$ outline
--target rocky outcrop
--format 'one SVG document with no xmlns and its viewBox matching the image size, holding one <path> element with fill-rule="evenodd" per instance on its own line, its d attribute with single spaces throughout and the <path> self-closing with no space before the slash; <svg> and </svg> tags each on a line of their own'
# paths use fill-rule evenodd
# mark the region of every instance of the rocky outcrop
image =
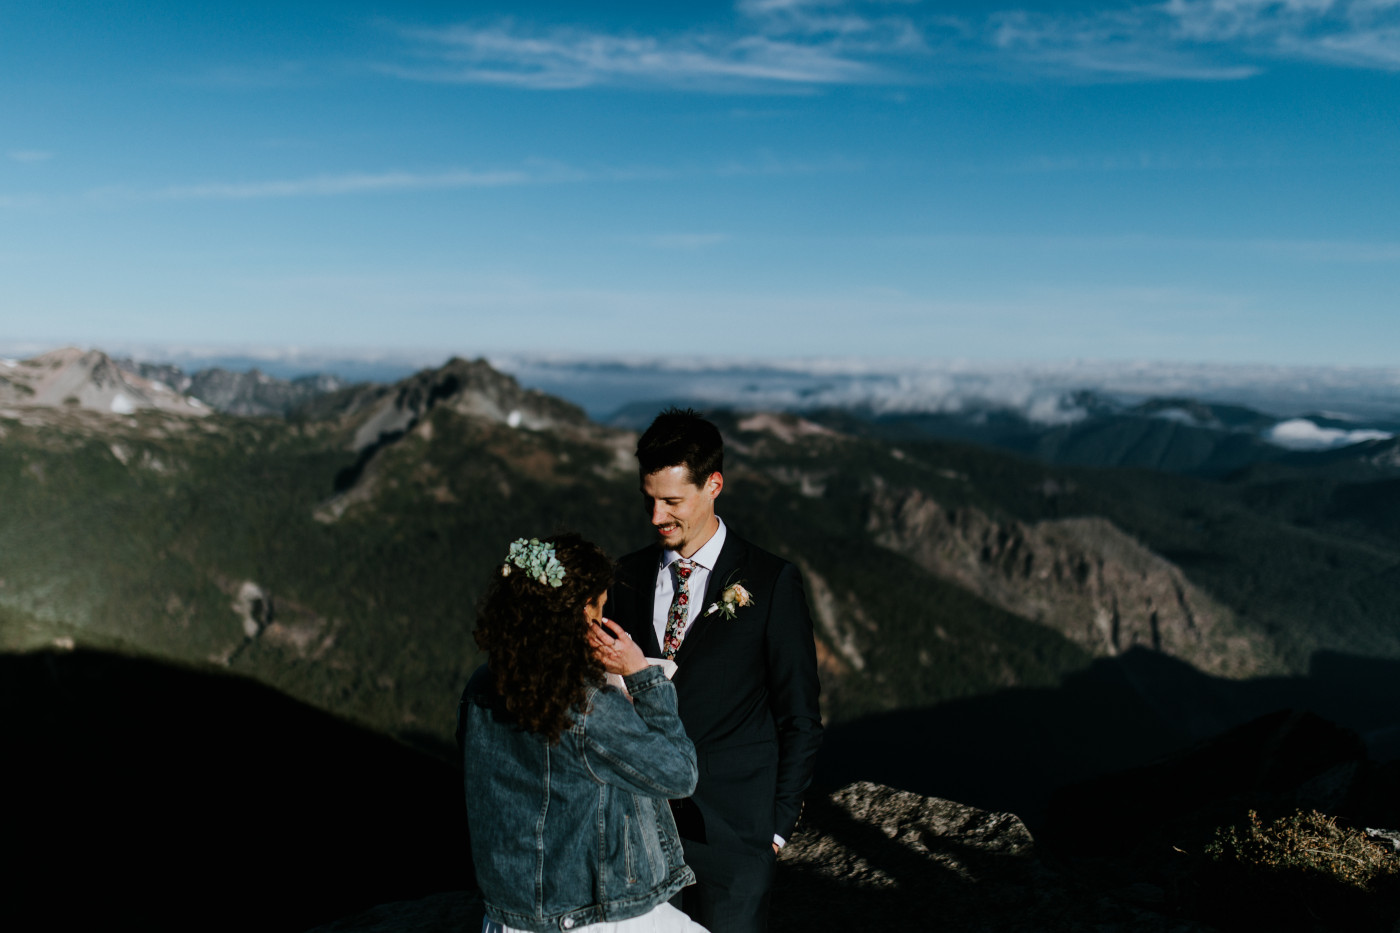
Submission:
<svg viewBox="0 0 1400 933">
<path fill-rule="evenodd" d="M 1017 817 L 869 783 L 855 783 L 808 805 L 802 825 L 779 857 L 768 924 L 772 933 L 802 933 L 874 929 L 1062 933 L 1108 929 L 1193 933 L 1207 928 L 1165 914 L 1163 890 L 1149 883 L 1085 890 L 1078 881 L 1046 866 L 1038 857 L 1033 837 Z M 317 928 L 316 933 L 435 933 L 479 928 L 483 909 L 479 892 L 450 892 L 414 901 L 382 905 Z"/>
<path fill-rule="evenodd" d="M 231 607 L 240 620 L 244 635 L 249 638 L 256 638 L 273 620 L 273 602 L 270 594 L 252 581 L 245 581 L 239 587 Z"/>
<path fill-rule="evenodd" d="M 1127 856 L 1096 841 L 1097 850 L 1083 856 L 1043 858 L 1033 837 L 1018 817 L 860 781 L 808 804 L 802 824 L 778 860 L 769 917 L 771 933 L 882 930 L 939 931 L 943 933 L 1093 933 L 1097 931 L 1133 931 L 1137 933 L 1210 933 L 1218 928 L 1200 920 L 1198 845 L 1190 854 L 1154 836 L 1148 822 L 1117 823 L 1115 837 L 1128 845 L 1150 837 L 1152 852 Z M 380 905 L 317 928 L 313 933 L 440 933 L 479 929 L 484 908 L 478 891 L 455 891 L 415 900 Z M 1345 917 L 1326 917 L 1291 929 L 1325 931 L 1371 928 L 1349 925 Z M 1242 896 L 1237 904 L 1246 920 L 1224 927 L 1233 931 L 1259 929 L 1247 919 L 1255 905 Z M 1387 845 L 1394 832 L 1373 830 L 1373 837 Z"/>
<path fill-rule="evenodd" d="M 750 415 L 737 422 L 737 428 L 743 432 L 766 432 L 787 443 L 801 443 L 814 436 L 831 438 L 837 436 L 838 432 L 812 421 L 787 413 L 758 412 Z"/>
<path fill-rule="evenodd" d="M 217 410 L 232 414 L 258 416 L 284 416 L 294 409 L 319 396 L 345 388 L 347 384 L 337 377 L 327 374 L 310 375 L 291 380 L 277 379 L 256 369 L 245 372 L 234 372 L 216 368 L 198 371 L 190 380 L 188 394 L 201 400 Z"/>
<path fill-rule="evenodd" d="M 285 416 L 321 397 L 347 388 L 350 384 L 333 374 L 317 373 L 286 380 L 274 377 L 255 368 L 245 372 L 236 372 L 215 367 L 188 373 L 175 364 L 138 361 L 129 358 L 114 360 L 115 364 L 128 373 L 169 386 L 177 392 L 197 399 L 217 411 L 244 416 Z"/>
<path fill-rule="evenodd" d="M 219 576 L 216 583 L 233 598 L 229 606 L 239 621 L 243 638 L 228 641 L 209 657 L 210 662 L 227 667 L 256 641 L 283 653 L 284 657 L 300 662 L 321 661 L 335 648 L 343 622 L 322 617 L 303 604 L 284 597 L 275 598 L 270 591 L 252 580 L 239 581 Z M 178 597 L 172 596 L 166 612 L 173 615 L 183 607 Z"/>
<path fill-rule="evenodd" d="M 867 530 L 875 542 L 901 554 L 935 574 L 1020 617 L 1050 626 L 1097 656 L 1115 656 L 1138 645 L 1184 660 L 1206 673 L 1240 678 L 1274 669 L 1273 654 L 1263 639 L 1236 626 L 1232 613 L 1186 579 L 1180 569 L 1101 517 L 1087 517 L 1028 522 L 996 518 L 972 506 L 945 508 L 919 490 L 896 490 L 877 480 L 868 503 Z"/>
<path fill-rule="evenodd" d="M 23 407 L 76 408 L 125 416 L 141 409 L 155 409 L 181 415 L 200 416 L 209 414 L 210 409 L 196 400 L 189 399 L 167 384 L 126 371 L 101 351 L 85 351 L 69 347 L 17 362 L 0 360 L 0 407 Z"/>
<path fill-rule="evenodd" d="M 582 409 L 550 395 L 521 387 L 515 379 L 494 369 L 484 360 L 468 361 L 453 357 L 442 368 L 422 371 L 390 388 L 372 404 L 371 410 L 356 430 L 352 444 L 355 450 L 362 450 L 401 436 L 409 431 L 436 407 L 444 406 L 460 414 L 491 419 L 508 425 L 537 431 L 564 428 L 581 429 L 590 423 Z"/>
<path fill-rule="evenodd" d="M 951 929 L 975 914 L 988 929 L 999 928 L 999 921 L 1035 905 L 1034 884 L 1043 871 L 1034 855 L 1034 839 L 1019 818 L 1009 813 L 994 813 L 947 800 L 923 796 L 862 781 L 809 804 L 798 832 L 783 852 L 774 893 L 772 929 L 776 931 L 868 929 Z"/>
</svg>

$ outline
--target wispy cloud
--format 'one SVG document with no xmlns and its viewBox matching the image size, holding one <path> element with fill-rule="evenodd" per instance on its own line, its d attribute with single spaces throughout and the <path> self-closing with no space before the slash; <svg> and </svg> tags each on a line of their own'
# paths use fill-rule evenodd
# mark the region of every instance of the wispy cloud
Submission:
<svg viewBox="0 0 1400 933">
<path fill-rule="evenodd" d="M 856 84 L 907 84 L 962 75 L 1049 76 L 1078 81 L 1237 80 L 1251 77 L 1280 60 L 1309 60 L 1356 68 L 1400 70 L 1400 3 L 1395 0 L 1171 0 L 1128 3 L 1081 12 L 1050 12 L 1010 6 L 978 15 L 950 15 L 918 0 L 738 0 L 730 23 L 661 35 L 626 34 L 585 27 L 528 27 L 509 19 L 397 30 L 411 45 L 407 59 L 378 66 L 383 73 L 419 81 L 504 85 L 543 90 L 563 90 L 601 86 L 666 87 L 713 91 L 817 87 Z"/>
<path fill-rule="evenodd" d="M 543 160 L 530 160 L 518 167 L 493 169 L 454 168 L 440 171 L 399 171 L 327 173 L 296 178 L 243 181 L 214 181 L 143 188 L 115 185 L 91 189 L 78 198 L 89 203 L 110 204 L 173 201 L 231 201 L 346 196 L 438 190 L 498 188 L 588 183 L 618 183 L 712 177 L 803 175 L 859 171 L 863 166 L 849 160 L 787 161 L 765 155 L 748 161 L 727 161 L 719 163 L 663 166 L 603 166 L 584 168 Z M 676 248 L 698 248 L 720 242 L 723 234 L 676 234 L 650 241 L 655 245 Z M 68 198 L 16 197 L 0 194 L 0 209 L 35 205 Z"/>
<path fill-rule="evenodd" d="M 1140 7 L 1076 16 L 1010 11 L 994 13 L 988 22 L 987 40 L 1000 54 L 999 66 L 1016 65 L 1068 77 L 1129 80 L 1161 79 L 1210 80 L 1236 80 L 1253 76 L 1261 70 L 1253 64 L 1209 61 L 1197 51 L 1167 37 L 1157 9 Z"/>
<path fill-rule="evenodd" d="M 889 4 L 844 0 L 739 0 L 734 24 L 728 29 L 707 28 L 663 36 L 612 33 L 580 27 L 528 28 L 509 20 L 401 30 L 401 35 L 415 44 L 416 61 L 383 65 L 380 70 L 400 77 L 425 81 L 495 84 L 553 90 L 609 85 L 682 87 L 728 90 L 757 86 L 814 86 L 903 80 L 886 67 L 886 58 L 926 51 L 922 30 L 911 17 L 888 13 Z"/>
<path fill-rule="evenodd" d="M 1282 60 L 1311 60 L 1349 67 L 1400 70 L 1400 3 L 1395 0 L 1167 0 L 1163 3 L 1136 4 L 1079 15 L 1004 10 L 989 17 L 991 42 L 1012 61 L 1067 76 L 1107 79 L 1234 80 L 1254 76 L 1270 63 Z"/>
<path fill-rule="evenodd" d="M 89 193 L 89 198 L 102 201 L 132 200 L 137 201 L 234 200 L 328 196 L 437 189 L 492 188 L 567 180 L 566 174 L 531 173 L 521 170 L 475 171 L 468 169 L 434 173 L 392 172 L 321 175 L 295 179 L 242 182 L 218 182 L 169 186 L 151 189 L 112 187 L 97 189 Z"/>
<path fill-rule="evenodd" d="M 752 35 L 729 38 L 702 34 L 669 41 L 653 37 L 617 36 L 578 30 L 556 30 L 542 34 L 521 34 L 508 24 L 482 28 L 461 26 L 440 30 L 418 30 L 405 34 L 437 52 L 428 64 L 384 65 L 381 70 L 399 77 L 428 81 L 508 85 L 537 89 L 569 89 L 608 84 L 661 84 L 673 86 L 735 86 L 755 82 L 793 85 L 849 83 L 874 79 L 878 69 L 829 48 Z"/>
<path fill-rule="evenodd" d="M 53 158 L 53 153 L 45 150 L 29 149 L 7 151 L 7 156 L 10 160 L 21 163 L 35 163 L 46 162 Z"/>
<path fill-rule="evenodd" d="M 1171 20 L 1174 33 L 1188 40 L 1209 43 L 1238 43 L 1248 52 L 1270 57 L 1317 60 L 1350 67 L 1400 70 L 1400 0 L 1169 0 L 1162 9 Z"/>
<path fill-rule="evenodd" d="M 749 20 L 756 31 L 764 35 L 815 38 L 834 50 L 849 53 L 887 54 L 893 52 L 914 52 L 927 50 L 927 46 L 921 26 L 909 14 L 915 3 L 874 3 L 849 0 L 740 0 L 736 7 L 738 13 Z M 908 8 L 894 14 L 888 11 L 901 6 Z"/>
</svg>

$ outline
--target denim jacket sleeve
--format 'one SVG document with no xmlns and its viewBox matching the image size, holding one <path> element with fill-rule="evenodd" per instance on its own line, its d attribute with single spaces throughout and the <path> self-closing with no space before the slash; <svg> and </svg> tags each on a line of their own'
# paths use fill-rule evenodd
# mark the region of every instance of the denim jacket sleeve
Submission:
<svg viewBox="0 0 1400 933">
<path fill-rule="evenodd" d="M 693 794 L 698 776 L 695 750 L 678 717 L 676 689 L 658 666 L 651 666 L 624 679 L 633 702 L 611 687 L 591 691 L 589 712 L 580 719 L 583 762 L 594 779 L 647 797 L 680 798 Z"/>
</svg>

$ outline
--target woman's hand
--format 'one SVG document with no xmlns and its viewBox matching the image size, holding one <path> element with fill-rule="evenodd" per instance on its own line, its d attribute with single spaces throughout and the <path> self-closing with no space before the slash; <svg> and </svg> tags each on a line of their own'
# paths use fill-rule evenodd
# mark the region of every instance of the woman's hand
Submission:
<svg viewBox="0 0 1400 933">
<path fill-rule="evenodd" d="M 606 672 L 625 676 L 639 672 L 648 666 L 644 654 L 640 648 L 621 626 L 609 619 L 605 618 L 589 627 L 589 639 L 596 657 Z"/>
</svg>

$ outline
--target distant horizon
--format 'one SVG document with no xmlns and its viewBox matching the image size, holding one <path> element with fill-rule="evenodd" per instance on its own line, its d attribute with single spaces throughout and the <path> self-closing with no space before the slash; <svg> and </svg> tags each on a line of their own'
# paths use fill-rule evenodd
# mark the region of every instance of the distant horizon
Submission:
<svg viewBox="0 0 1400 933">
<path fill-rule="evenodd" d="M 1040 372 L 1074 370 L 1179 368 L 1227 371 L 1321 372 L 1391 374 L 1400 382 L 1400 364 L 1328 362 L 1255 359 L 1218 359 L 1140 355 L 1039 357 L 1008 354 L 1002 356 L 863 354 L 779 354 L 704 352 L 681 356 L 645 351 L 599 351 L 513 348 L 497 346 L 456 347 L 287 344 L 260 342 L 0 339 L 0 357 L 14 359 L 27 358 L 69 347 L 103 352 L 111 357 L 177 364 L 182 360 L 232 359 L 269 362 L 281 366 L 313 365 L 322 361 L 372 363 L 384 362 L 436 367 L 453 358 L 666 369 L 681 372 L 765 368 L 808 371 L 825 368 L 844 373 L 881 372 L 927 368 L 981 370 L 1025 369 Z"/>
<path fill-rule="evenodd" d="M 437 369 L 453 357 L 484 360 L 522 383 L 579 404 L 593 418 L 608 418 L 630 405 L 682 401 L 721 407 L 798 411 L 823 406 L 893 412 L 947 412 L 987 406 L 1017 410 L 1036 421 L 1074 420 L 1078 408 L 1064 399 L 1076 391 L 1091 391 L 1122 399 L 1181 398 L 1220 404 L 1239 404 L 1281 418 L 1317 415 L 1344 420 L 1400 422 L 1400 366 L 1293 366 L 1269 364 L 1126 360 L 1041 361 L 848 357 L 773 357 L 693 356 L 677 359 L 640 354 L 547 353 L 434 350 L 406 351 L 254 346 L 204 346 L 113 344 L 79 346 L 118 359 L 177 366 L 190 374 L 202 369 L 257 370 L 282 380 L 326 372 L 352 382 L 392 383 L 423 369 Z M 62 347 L 0 340 L 0 359 L 27 358 Z"/>
</svg>

